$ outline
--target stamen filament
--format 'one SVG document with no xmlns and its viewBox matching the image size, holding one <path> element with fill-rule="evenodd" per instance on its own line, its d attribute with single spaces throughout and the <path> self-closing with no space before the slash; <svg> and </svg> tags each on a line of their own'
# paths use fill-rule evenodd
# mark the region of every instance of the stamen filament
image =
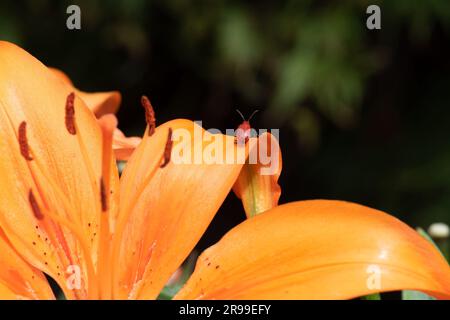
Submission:
<svg viewBox="0 0 450 320">
<path fill-rule="evenodd" d="M 106 115 L 99 119 L 99 123 L 102 130 L 102 176 L 100 179 L 100 190 L 99 190 L 102 208 L 102 212 L 100 216 L 100 243 L 99 250 L 98 273 L 101 291 L 101 297 L 105 299 L 110 299 L 112 295 L 112 287 L 111 285 L 112 271 L 110 242 L 111 238 L 110 223 L 110 188 L 111 166 L 113 158 L 112 143 L 113 145 L 113 133 L 117 125 L 117 121 L 115 117 L 111 115 Z"/>
</svg>

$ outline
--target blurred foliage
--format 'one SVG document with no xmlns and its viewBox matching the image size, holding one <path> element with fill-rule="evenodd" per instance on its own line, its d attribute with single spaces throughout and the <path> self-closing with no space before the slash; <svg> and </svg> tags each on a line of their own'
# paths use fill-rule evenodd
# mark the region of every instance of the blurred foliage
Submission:
<svg viewBox="0 0 450 320">
<path fill-rule="evenodd" d="M 228 128 L 240 122 L 233 110 L 238 107 L 246 114 L 257 108 L 265 111 L 251 122 L 259 127 L 280 128 L 284 156 L 283 201 L 310 198 L 337 198 L 355 201 L 382 209 L 407 219 L 409 223 L 426 225 L 436 220 L 450 221 L 450 193 L 449 86 L 450 0 L 320 1 L 267 1 L 201 0 L 193 2 L 184 0 L 106 0 L 52 1 L 48 0 L 16 1 L 2 0 L 0 4 L 0 38 L 16 42 L 50 65 L 64 69 L 84 90 L 120 89 L 124 95 L 123 107 L 119 114 L 121 126 L 129 133 L 141 134 L 144 123 L 138 103 L 139 96 L 145 92 L 151 97 L 160 121 L 179 116 L 203 120 L 206 127 Z M 65 28 L 66 8 L 70 4 L 80 5 L 82 13 L 82 31 L 70 31 Z M 371 4 L 379 4 L 382 14 L 382 29 L 371 31 L 366 28 L 366 7 Z M 223 210 L 238 211 L 236 202 Z"/>
</svg>

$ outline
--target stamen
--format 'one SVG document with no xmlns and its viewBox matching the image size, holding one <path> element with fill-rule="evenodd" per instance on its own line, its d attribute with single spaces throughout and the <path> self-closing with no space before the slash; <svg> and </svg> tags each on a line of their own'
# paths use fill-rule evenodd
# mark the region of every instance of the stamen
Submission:
<svg viewBox="0 0 450 320">
<path fill-rule="evenodd" d="M 75 113 L 74 102 L 75 96 L 74 91 L 67 96 L 65 110 L 65 123 L 67 131 L 72 135 L 76 135 L 75 117 Z"/>
<path fill-rule="evenodd" d="M 173 144 L 172 137 L 172 128 L 169 128 L 168 137 L 165 148 L 164 153 L 163 159 L 163 163 L 161 164 L 160 168 L 164 168 L 170 161 L 171 157 L 171 153 Z"/>
<path fill-rule="evenodd" d="M 29 151 L 29 147 L 26 132 L 26 127 L 27 123 L 24 121 L 20 123 L 19 127 L 18 138 L 20 147 L 20 151 L 23 157 L 28 161 L 32 161 L 33 159 L 30 155 Z"/>
<path fill-rule="evenodd" d="M 35 197 L 32 190 L 30 188 L 28 199 L 34 215 L 38 220 L 42 220 L 44 217 Z"/>
<path fill-rule="evenodd" d="M 102 178 L 100 180 L 100 193 L 101 203 L 102 211 L 104 212 L 108 210 L 108 206 L 106 194 L 104 181 L 102 176 Z"/>
<path fill-rule="evenodd" d="M 145 115 L 147 124 L 149 128 L 148 132 L 148 136 L 150 136 L 154 134 L 156 126 L 156 122 L 155 113 L 153 108 L 147 96 L 143 95 L 141 98 L 141 103 L 145 110 Z"/>
</svg>

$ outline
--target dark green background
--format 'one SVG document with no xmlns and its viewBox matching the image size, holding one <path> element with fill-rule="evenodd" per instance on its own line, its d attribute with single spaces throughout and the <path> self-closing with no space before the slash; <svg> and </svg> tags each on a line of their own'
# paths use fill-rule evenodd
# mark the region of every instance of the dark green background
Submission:
<svg viewBox="0 0 450 320">
<path fill-rule="evenodd" d="M 81 89 L 94 91 L 116 89 L 123 93 L 123 104 L 119 115 L 120 125 L 127 134 L 142 134 L 145 122 L 139 102 L 141 94 L 148 94 L 156 108 L 158 122 L 181 117 L 203 121 L 205 128 L 234 128 L 242 121 L 234 110 L 238 108 L 247 114 L 257 108 L 263 110 L 251 121 L 255 128 L 280 128 L 284 167 L 280 183 L 283 189 L 282 202 L 315 198 L 328 198 L 354 201 L 384 210 L 401 218 L 412 226 L 426 226 L 435 221 L 450 221 L 450 0 L 331 1 L 185 1 L 181 0 L 163 1 L 125 0 L 96 1 L 0 0 L 0 38 L 16 42 L 48 65 L 64 69 Z M 201 247 L 214 242 L 229 228 L 245 218 L 235 195 L 230 195 L 202 241 Z M 66 9 L 69 4 L 79 4 L 82 12 L 82 31 L 69 31 L 66 27 Z M 379 4 L 382 12 L 382 30 L 370 31 L 365 27 L 368 4 Z"/>
</svg>

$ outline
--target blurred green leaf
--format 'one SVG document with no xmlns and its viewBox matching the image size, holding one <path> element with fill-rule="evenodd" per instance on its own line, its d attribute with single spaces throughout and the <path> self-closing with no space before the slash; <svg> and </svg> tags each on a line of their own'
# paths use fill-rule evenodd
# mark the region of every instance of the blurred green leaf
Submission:
<svg viewBox="0 0 450 320">
<path fill-rule="evenodd" d="M 362 299 L 360 300 L 381 300 L 381 297 L 379 293 L 375 293 L 375 294 L 368 295 L 360 298 Z"/>
<path fill-rule="evenodd" d="M 182 267 L 182 272 L 179 278 L 172 284 L 165 286 L 158 297 L 158 300 L 171 300 L 187 281 L 192 273 L 194 269 L 197 258 L 197 254 L 193 253 L 189 257 L 186 262 Z"/>
</svg>

